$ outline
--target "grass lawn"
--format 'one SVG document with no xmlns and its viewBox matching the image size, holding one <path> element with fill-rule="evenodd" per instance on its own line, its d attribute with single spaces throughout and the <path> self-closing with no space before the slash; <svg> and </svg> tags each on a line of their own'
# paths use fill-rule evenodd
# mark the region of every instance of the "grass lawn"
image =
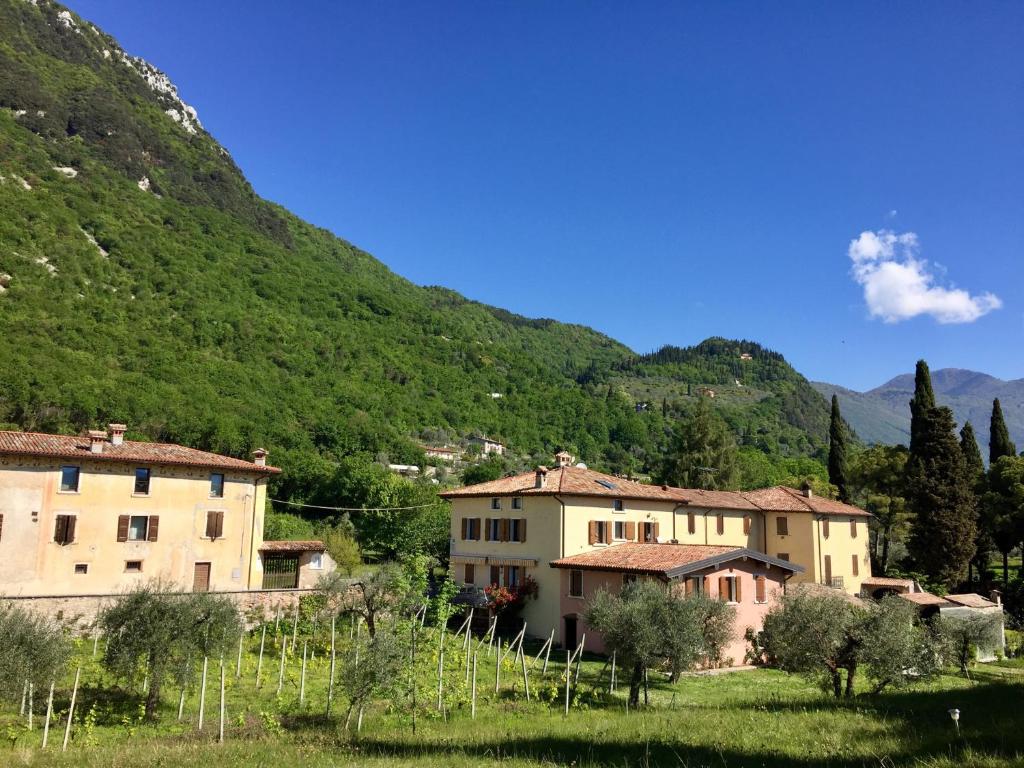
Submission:
<svg viewBox="0 0 1024 768">
<path fill-rule="evenodd" d="M 474 766 L 499 762 L 512 766 L 763 766 L 770 768 L 825 766 L 1024 766 L 1024 665 L 1017 661 L 977 667 L 973 682 L 951 675 L 923 687 L 836 703 L 803 679 L 767 669 L 688 677 L 671 686 L 652 673 L 651 706 L 626 713 L 623 689 L 609 697 L 603 659 L 586 659 L 569 716 L 563 716 L 565 653 L 556 650 L 546 678 L 541 679 L 539 663 L 530 675 L 532 701 L 524 700 L 521 668 L 512 669 L 510 656 L 501 670 L 501 693 L 494 695 L 495 665 L 484 649 L 479 656 L 477 717 L 470 716 L 461 640 L 446 641 L 444 713 L 437 711 L 437 641 L 424 640 L 419 658 L 416 733 L 407 702 L 381 702 L 366 712 L 361 733 L 344 731 L 345 697 L 339 692 L 331 718 L 324 715 L 329 668 L 323 636 L 317 639 L 317 658 L 308 665 L 305 706 L 298 705 L 302 638 L 297 656 L 288 654 L 283 694 L 276 695 L 280 651 L 268 642 L 260 691 L 255 690 L 257 635 L 248 639 L 240 679 L 235 679 L 235 658 L 227 659 L 226 742 L 218 745 L 219 666 L 211 662 L 204 732 L 197 732 L 198 691 L 188 693 L 184 721 L 176 721 L 178 692 L 167 689 L 160 724 L 139 724 L 141 691 L 120 690 L 91 657 L 92 642 L 79 640 L 76 660 L 83 668 L 72 741 L 65 755 L 60 750 L 72 676 L 61 682 L 54 709 L 63 713 L 51 728 L 48 750 L 39 749 L 46 692 L 36 695 L 34 730 L 27 731 L 16 707 L 5 706 L 0 718 L 0 766 L 269 766 Z M 958 737 L 946 710 L 960 708 L 962 734 Z M 348 652 L 348 631 L 339 642 L 339 654 Z"/>
</svg>

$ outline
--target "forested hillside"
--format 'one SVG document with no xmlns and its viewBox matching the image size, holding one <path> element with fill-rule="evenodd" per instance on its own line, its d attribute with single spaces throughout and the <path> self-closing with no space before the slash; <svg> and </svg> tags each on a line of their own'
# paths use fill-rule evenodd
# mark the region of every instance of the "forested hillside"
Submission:
<svg viewBox="0 0 1024 768">
<path fill-rule="evenodd" d="M 685 413 L 693 384 L 721 387 L 720 407 L 742 442 L 770 456 L 820 456 L 827 427 L 827 405 L 780 356 L 747 342 L 710 341 L 689 350 L 670 349 L 641 358 L 619 343 L 586 327 L 524 318 L 465 299 L 447 289 L 416 287 L 358 248 L 258 197 L 225 151 L 205 130 L 161 72 L 123 52 L 114 40 L 55 3 L 0 0 L 0 371 L 0 427 L 71 432 L 119 420 L 128 423 L 130 437 L 172 441 L 241 456 L 264 444 L 287 473 L 276 493 L 311 499 L 305 478 L 344 457 L 416 463 L 421 439 L 448 441 L 479 431 L 503 439 L 519 457 L 544 457 L 563 445 L 599 469 L 649 471 L 658 461 L 673 419 Z"/>
</svg>

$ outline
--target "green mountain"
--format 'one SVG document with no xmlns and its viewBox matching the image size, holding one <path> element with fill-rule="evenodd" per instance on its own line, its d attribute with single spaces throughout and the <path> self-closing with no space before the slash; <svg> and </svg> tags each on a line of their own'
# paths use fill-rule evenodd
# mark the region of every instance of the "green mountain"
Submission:
<svg viewBox="0 0 1024 768">
<path fill-rule="evenodd" d="M 288 472 L 278 493 L 303 495 L 302 476 L 345 455 L 404 462 L 421 461 L 420 441 L 450 442 L 479 431 L 505 440 L 522 462 L 566 445 L 595 466 L 614 471 L 649 471 L 656 465 L 674 416 L 684 412 L 695 386 L 712 386 L 742 441 L 772 455 L 820 455 L 827 426 L 827 405 L 781 357 L 747 342 L 711 340 L 694 348 L 639 356 L 612 339 L 585 327 L 522 317 L 469 300 L 447 289 L 414 286 L 356 247 L 258 197 L 225 150 L 207 132 L 164 74 L 125 52 L 111 37 L 50 0 L 0 0 L 0 374 L 0 426 L 65 432 L 123 420 L 134 437 L 175 441 L 240 456 L 262 444 Z"/>
</svg>

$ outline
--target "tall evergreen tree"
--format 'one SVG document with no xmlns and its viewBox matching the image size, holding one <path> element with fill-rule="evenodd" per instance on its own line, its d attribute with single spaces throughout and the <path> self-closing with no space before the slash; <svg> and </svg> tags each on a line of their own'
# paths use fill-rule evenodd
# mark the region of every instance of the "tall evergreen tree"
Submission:
<svg viewBox="0 0 1024 768">
<path fill-rule="evenodd" d="M 737 447 L 726 423 L 712 408 L 710 398 L 700 396 L 692 413 L 678 425 L 661 474 L 662 482 L 679 487 L 715 490 L 736 489 L 738 481 Z"/>
<path fill-rule="evenodd" d="M 908 545 L 917 569 L 948 588 L 953 588 L 965 579 L 969 561 L 974 557 L 977 528 L 976 502 L 965 460 L 955 433 L 955 423 L 950 408 L 937 407 L 921 414 L 916 452 L 908 463 L 907 494 L 910 509 L 917 516 Z"/>
<path fill-rule="evenodd" d="M 997 397 L 993 402 L 992 414 L 990 423 L 989 458 L 990 467 L 1002 456 L 1017 456 L 1016 446 L 1010 438 L 1009 432 L 1004 419 L 1000 402 Z"/>
<path fill-rule="evenodd" d="M 988 566 L 989 558 L 994 546 L 990 528 L 986 523 L 982 502 L 986 489 L 985 467 L 972 424 L 968 420 L 960 432 L 960 447 L 964 460 L 968 478 L 975 498 L 977 514 L 976 552 L 972 562 L 977 568 L 979 577 L 983 577 L 984 573 Z"/>
<path fill-rule="evenodd" d="M 910 452 L 913 455 L 919 447 L 920 436 L 925 430 L 924 422 L 927 420 L 929 412 L 936 407 L 935 398 L 930 376 L 930 370 L 925 360 L 919 360 L 916 365 L 915 378 L 915 389 L 913 398 L 910 402 L 911 420 Z"/>
<path fill-rule="evenodd" d="M 988 475 L 988 489 L 984 501 L 986 520 L 991 529 L 995 545 L 1002 555 L 1003 581 L 1005 587 L 1009 582 L 1009 569 L 1008 558 L 1010 551 L 1019 546 L 1024 538 L 1024 457 L 1004 456 L 997 459 L 990 467 Z"/>
<path fill-rule="evenodd" d="M 828 465 L 829 481 L 838 488 L 839 499 L 844 502 L 850 502 L 847 450 L 847 429 L 840 413 L 840 408 L 837 394 L 832 394 L 831 415 L 829 434 L 829 448 Z"/>
</svg>

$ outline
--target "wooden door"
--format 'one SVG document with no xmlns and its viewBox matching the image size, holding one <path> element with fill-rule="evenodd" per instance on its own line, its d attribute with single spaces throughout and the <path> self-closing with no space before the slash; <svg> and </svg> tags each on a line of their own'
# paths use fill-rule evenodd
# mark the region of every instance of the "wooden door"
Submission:
<svg viewBox="0 0 1024 768">
<path fill-rule="evenodd" d="M 577 618 L 574 616 L 566 616 L 564 619 L 565 624 L 564 645 L 567 650 L 575 650 L 577 646 Z"/>
<path fill-rule="evenodd" d="M 193 592 L 205 592 L 209 591 L 210 583 L 211 562 L 196 562 L 194 568 L 194 579 Z"/>
</svg>

